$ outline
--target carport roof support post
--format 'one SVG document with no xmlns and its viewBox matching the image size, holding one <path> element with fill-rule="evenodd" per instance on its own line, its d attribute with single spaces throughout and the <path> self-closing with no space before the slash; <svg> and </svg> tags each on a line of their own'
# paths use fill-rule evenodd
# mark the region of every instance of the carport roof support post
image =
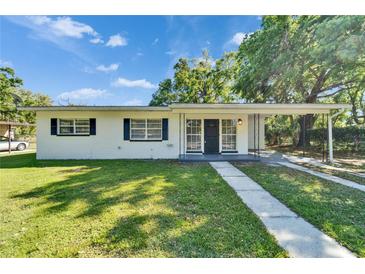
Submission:
<svg viewBox="0 0 365 274">
<path fill-rule="evenodd" d="M 8 141 L 9 153 L 11 153 L 11 126 L 9 123 L 8 128 Z"/>
<path fill-rule="evenodd" d="M 334 118 L 336 117 L 345 111 L 345 108 L 343 108 L 338 112 L 336 113 L 331 116 L 330 114 L 328 117 L 328 140 L 329 158 L 329 162 L 332 163 L 333 163 L 333 146 L 332 123 L 332 118 Z"/>
<path fill-rule="evenodd" d="M 329 157 L 329 162 L 332 163 L 333 161 L 333 148 L 332 131 L 332 117 L 330 114 L 328 117 L 328 141 Z"/>
</svg>

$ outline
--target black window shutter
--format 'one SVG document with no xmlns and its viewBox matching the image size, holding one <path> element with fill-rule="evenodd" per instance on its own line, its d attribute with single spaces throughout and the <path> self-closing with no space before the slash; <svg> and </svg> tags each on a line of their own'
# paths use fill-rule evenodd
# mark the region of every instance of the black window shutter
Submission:
<svg viewBox="0 0 365 274">
<path fill-rule="evenodd" d="M 124 140 L 130 140 L 130 119 L 128 118 L 124 118 Z"/>
<path fill-rule="evenodd" d="M 51 118 L 50 123 L 51 121 L 51 135 L 57 135 L 57 118 Z"/>
<path fill-rule="evenodd" d="M 96 119 L 94 118 L 90 118 L 90 135 L 96 135 Z"/>
<path fill-rule="evenodd" d="M 162 140 L 168 140 L 168 120 L 167 118 L 163 118 L 162 121 Z"/>
</svg>

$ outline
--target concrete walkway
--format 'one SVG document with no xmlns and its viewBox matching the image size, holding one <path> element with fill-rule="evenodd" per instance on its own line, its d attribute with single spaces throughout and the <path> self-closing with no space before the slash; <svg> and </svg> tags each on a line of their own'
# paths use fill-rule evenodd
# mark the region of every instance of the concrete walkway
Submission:
<svg viewBox="0 0 365 274">
<path fill-rule="evenodd" d="M 349 180 L 334 176 L 316 171 L 310 169 L 302 166 L 298 165 L 292 163 L 279 161 L 278 164 L 300 171 L 308 173 L 315 176 L 319 177 L 328 181 L 340 184 L 365 192 L 365 185 L 362 185 Z"/>
<path fill-rule="evenodd" d="M 210 162 L 210 164 L 222 177 L 237 193 L 242 200 L 261 220 L 271 234 L 275 237 L 279 244 L 288 252 L 291 257 L 304 258 L 304 257 L 315 258 L 328 258 L 355 257 L 350 251 L 340 245 L 333 239 L 328 236 L 300 217 L 275 198 L 258 184 L 228 162 Z"/>
<path fill-rule="evenodd" d="M 325 164 L 318 160 L 313 158 L 305 157 L 301 157 L 290 155 L 283 154 L 283 158 L 284 158 L 291 162 L 301 164 L 305 163 L 308 164 L 318 167 L 326 169 L 331 170 L 339 171 L 348 173 L 358 177 L 365 178 L 365 173 L 361 173 L 352 171 L 345 168 L 333 166 Z"/>
</svg>

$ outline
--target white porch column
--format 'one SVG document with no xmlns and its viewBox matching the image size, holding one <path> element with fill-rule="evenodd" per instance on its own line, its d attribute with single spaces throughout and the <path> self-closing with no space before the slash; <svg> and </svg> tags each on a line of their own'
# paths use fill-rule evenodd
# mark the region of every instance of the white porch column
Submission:
<svg viewBox="0 0 365 274">
<path fill-rule="evenodd" d="M 328 142 L 329 158 L 329 162 L 332 163 L 333 161 L 333 148 L 332 131 L 332 118 L 330 114 L 328 116 Z"/>
<path fill-rule="evenodd" d="M 185 125 L 184 127 L 185 114 L 181 113 L 179 115 L 179 135 L 180 149 L 179 153 L 182 155 L 185 154 Z"/>
</svg>

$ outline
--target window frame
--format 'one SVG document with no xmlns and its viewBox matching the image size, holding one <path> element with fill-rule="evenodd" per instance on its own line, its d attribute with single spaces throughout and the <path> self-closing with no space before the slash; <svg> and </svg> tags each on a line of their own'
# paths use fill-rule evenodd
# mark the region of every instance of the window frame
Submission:
<svg viewBox="0 0 365 274">
<path fill-rule="evenodd" d="M 130 141 L 162 141 L 163 137 L 163 131 L 162 118 L 130 118 L 130 126 L 129 131 L 130 137 Z M 144 138 L 133 138 L 132 131 L 133 130 L 140 130 L 143 129 L 144 131 Z M 160 137 L 158 138 L 149 138 L 148 135 L 148 130 L 160 130 Z M 144 120 L 144 127 L 142 128 L 133 128 L 133 120 Z M 154 127 L 148 127 L 148 120 L 159 120 L 160 122 L 160 128 Z"/>
<path fill-rule="evenodd" d="M 202 153 L 203 151 L 203 130 L 204 130 L 203 125 L 203 119 L 189 118 L 187 119 L 185 119 L 185 130 L 186 148 L 186 153 Z M 188 146 L 188 136 L 198 136 L 198 137 L 200 144 L 200 149 L 189 149 Z M 200 132 L 198 133 L 188 133 L 188 121 L 199 121 L 200 123 Z"/>
<path fill-rule="evenodd" d="M 58 118 L 57 123 L 57 135 L 62 136 L 89 136 L 90 134 L 90 119 L 88 118 Z M 61 127 L 72 127 L 70 126 L 61 126 L 61 120 L 72 120 L 72 124 L 73 132 L 71 133 L 61 133 Z M 88 125 L 83 126 L 85 125 L 80 126 L 80 125 L 77 126 L 76 123 L 77 120 L 83 120 L 88 121 Z M 88 128 L 88 132 L 85 132 L 77 133 L 76 129 L 77 127 L 86 128 Z"/>
<path fill-rule="evenodd" d="M 228 152 L 237 151 L 237 120 L 235 119 L 221 119 L 221 150 L 224 154 L 224 152 Z M 228 148 L 224 148 L 225 143 L 224 142 L 224 136 L 229 136 L 233 137 L 234 135 L 234 144 L 235 146 L 236 147 L 227 149 Z M 227 121 L 227 120 L 233 122 L 234 126 L 228 126 L 231 128 L 235 128 L 235 133 L 223 133 L 223 128 L 227 128 L 227 126 L 226 125 L 222 125 L 224 124 L 223 121 Z M 230 144 L 232 144 L 231 142 Z"/>
</svg>

